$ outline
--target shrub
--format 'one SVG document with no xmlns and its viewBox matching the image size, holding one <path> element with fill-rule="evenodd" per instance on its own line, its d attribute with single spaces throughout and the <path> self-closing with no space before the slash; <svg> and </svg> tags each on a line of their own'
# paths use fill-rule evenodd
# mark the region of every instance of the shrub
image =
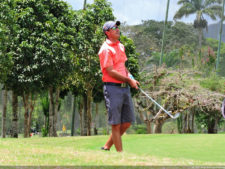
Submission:
<svg viewBox="0 0 225 169">
<path fill-rule="evenodd" d="M 147 129 L 145 125 L 134 125 L 133 128 L 134 129 L 136 134 L 147 134 Z"/>
<path fill-rule="evenodd" d="M 48 135 L 48 129 L 46 128 L 42 128 L 41 132 L 42 130 L 42 137 L 47 137 Z"/>
<path fill-rule="evenodd" d="M 200 84 L 203 87 L 208 89 L 212 91 L 222 92 L 222 94 L 225 90 L 225 86 L 224 85 L 225 81 L 224 78 L 221 77 L 216 75 L 211 75 L 210 77 L 206 79 L 201 81 Z"/>
</svg>

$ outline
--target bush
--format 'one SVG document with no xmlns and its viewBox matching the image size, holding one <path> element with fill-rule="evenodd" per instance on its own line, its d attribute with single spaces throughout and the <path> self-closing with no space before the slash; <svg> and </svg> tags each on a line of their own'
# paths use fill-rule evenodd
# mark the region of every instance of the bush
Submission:
<svg viewBox="0 0 225 169">
<path fill-rule="evenodd" d="M 135 130 L 135 134 L 147 134 L 147 130 L 146 125 L 134 125 L 133 128 Z"/>
<path fill-rule="evenodd" d="M 103 128 L 102 133 L 103 135 L 107 135 L 107 129 L 105 128 Z"/>
<path fill-rule="evenodd" d="M 48 129 L 46 128 L 42 128 L 41 132 L 42 130 L 42 137 L 47 137 L 48 135 Z"/>
<path fill-rule="evenodd" d="M 77 135 L 80 135 L 81 133 L 80 129 L 79 127 L 76 131 Z"/>
<path fill-rule="evenodd" d="M 203 87 L 208 89 L 212 91 L 215 91 L 223 93 L 225 91 L 225 87 L 224 86 L 225 82 L 224 78 L 221 77 L 216 75 L 211 75 L 210 77 L 206 79 L 201 81 L 200 84 Z"/>
</svg>

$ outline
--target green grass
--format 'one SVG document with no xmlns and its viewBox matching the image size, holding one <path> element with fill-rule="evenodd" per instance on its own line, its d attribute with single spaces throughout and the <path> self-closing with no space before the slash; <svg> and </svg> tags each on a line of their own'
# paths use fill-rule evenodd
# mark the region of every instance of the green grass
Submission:
<svg viewBox="0 0 225 169">
<path fill-rule="evenodd" d="M 66 166 L 75 165 L 90 166 L 94 165 L 101 166 L 111 166 L 115 165 L 124 166 L 128 165 L 133 166 L 153 165 L 158 166 L 166 165 L 187 166 L 197 165 L 218 166 L 225 165 L 225 135 L 223 134 L 210 135 L 206 134 L 160 134 L 156 135 L 123 135 L 123 141 L 124 153 L 117 153 L 113 147 L 110 152 L 101 151 L 100 148 L 104 144 L 108 137 L 108 136 L 75 137 L 43 138 L 30 138 L 26 139 L 22 138 L 18 139 L 12 139 L 8 138 L 4 139 L 0 139 L 0 165 L 11 166 L 11 165 L 32 166 L 51 166 Z"/>
</svg>

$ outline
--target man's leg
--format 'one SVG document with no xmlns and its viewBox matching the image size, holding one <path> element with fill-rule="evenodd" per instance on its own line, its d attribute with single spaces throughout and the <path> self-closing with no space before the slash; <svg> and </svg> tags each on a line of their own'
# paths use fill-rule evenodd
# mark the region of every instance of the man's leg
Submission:
<svg viewBox="0 0 225 169">
<path fill-rule="evenodd" d="M 117 137 L 118 133 L 118 129 L 119 131 L 120 135 L 120 139 L 121 141 L 121 137 L 128 128 L 130 127 L 131 123 L 127 123 L 129 122 L 125 123 L 124 123 L 120 125 L 119 129 L 115 128 L 117 127 L 113 127 L 114 126 L 118 126 L 116 125 L 112 125 L 112 129 L 112 133 L 106 143 L 104 147 L 106 149 L 110 149 L 113 144 L 115 145 L 116 148 L 116 144 L 114 144 L 113 137 L 113 131 L 115 131 Z M 121 151 L 122 149 L 122 141 L 121 143 Z"/>
<path fill-rule="evenodd" d="M 118 152 L 122 152 L 122 142 L 121 138 L 120 129 L 121 125 L 119 124 L 117 125 L 112 125 L 112 140 L 117 151 Z"/>
</svg>

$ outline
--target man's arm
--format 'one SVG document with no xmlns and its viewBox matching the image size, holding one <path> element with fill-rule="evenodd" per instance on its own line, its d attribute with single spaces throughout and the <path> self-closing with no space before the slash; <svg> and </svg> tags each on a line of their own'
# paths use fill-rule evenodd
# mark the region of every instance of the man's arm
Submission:
<svg viewBox="0 0 225 169">
<path fill-rule="evenodd" d="M 139 82 L 135 80 L 131 79 L 128 77 L 122 75 L 115 70 L 114 71 L 113 66 L 109 66 L 111 67 L 107 67 L 106 70 L 109 75 L 114 78 L 120 81 L 122 81 L 126 83 L 130 83 L 128 84 L 133 88 L 139 89 L 138 88 Z"/>
</svg>

